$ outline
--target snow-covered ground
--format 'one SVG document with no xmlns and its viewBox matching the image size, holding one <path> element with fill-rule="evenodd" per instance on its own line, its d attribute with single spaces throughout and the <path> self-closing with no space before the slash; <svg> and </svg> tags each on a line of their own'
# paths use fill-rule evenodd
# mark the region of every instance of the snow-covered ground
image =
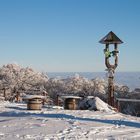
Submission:
<svg viewBox="0 0 140 140">
<path fill-rule="evenodd" d="M 60 108 L 56 107 L 46 107 L 48 106 L 43 107 L 41 111 L 30 111 L 26 110 L 26 104 L 21 104 L 5 102 L 1 102 L 0 105 L 0 140 L 20 140 L 24 139 L 35 140 L 87 140 L 85 139 L 92 140 L 103 140 L 107 139 L 112 140 L 116 139 L 119 140 L 124 140 L 128 139 L 133 140 L 140 140 L 140 118 L 125 115 L 118 113 L 113 112 L 115 111 L 103 112 L 99 111 L 79 110 L 64 110 Z"/>
</svg>

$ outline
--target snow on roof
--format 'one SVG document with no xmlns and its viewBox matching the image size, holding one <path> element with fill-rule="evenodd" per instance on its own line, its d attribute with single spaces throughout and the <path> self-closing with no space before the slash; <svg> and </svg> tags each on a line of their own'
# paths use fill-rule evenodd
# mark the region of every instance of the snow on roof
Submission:
<svg viewBox="0 0 140 140">
<path fill-rule="evenodd" d="M 61 96 L 61 98 L 68 99 L 68 98 L 81 99 L 83 97 L 75 96 Z"/>
<path fill-rule="evenodd" d="M 88 99 L 96 98 L 94 96 L 87 96 Z"/>
<path fill-rule="evenodd" d="M 22 98 L 24 99 L 33 99 L 37 98 L 42 99 L 47 98 L 45 96 L 35 95 L 27 95 Z"/>
</svg>

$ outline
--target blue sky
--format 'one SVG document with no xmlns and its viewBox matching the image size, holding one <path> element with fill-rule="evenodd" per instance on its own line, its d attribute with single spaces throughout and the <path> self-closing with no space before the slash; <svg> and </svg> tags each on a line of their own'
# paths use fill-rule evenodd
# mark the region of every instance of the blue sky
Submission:
<svg viewBox="0 0 140 140">
<path fill-rule="evenodd" d="M 0 3 L 0 65 L 11 63 L 17 63 L 23 66 L 30 66 L 39 71 L 56 72 L 86 72 L 103 71 L 105 70 L 103 49 L 105 49 L 103 45 L 97 42 L 111 30 L 125 42 L 119 46 L 120 53 L 119 56 L 119 65 L 116 71 L 140 71 L 140 4 L 140 0 L 1 0 Z"/>
</svg>

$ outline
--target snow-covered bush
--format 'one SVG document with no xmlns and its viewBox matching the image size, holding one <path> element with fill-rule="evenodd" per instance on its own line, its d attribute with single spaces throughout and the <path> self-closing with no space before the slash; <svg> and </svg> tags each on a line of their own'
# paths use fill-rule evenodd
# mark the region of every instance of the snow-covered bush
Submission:
<svg viewBox="0 0 140 140">
<path fill-rule="evenodd" d="M 90 80 L 77 74 L 74 75 L 76 76 L 65 78 L 67 79 L 53 78 L 49 79 L 45 86 L 46 90 L 52 98 L 56 98 L 58 94 L 59 95 L 70 95 L 87 96 L 97 96 L 104 100 L 108 99 L 107 98 L 106 89 L 107 91 L 107 83 L 104 79 L 100 79 L 98 78 Z"/>
<path fill-rule="evenodd" d="M 62 79 L 56 78 L 53 78 L 49 79 L 45 86 L 45 88 L 51 98 L 55 98 L 58 96 L 56 95 L 60 95 L 63 94 L 64 90 L 64 81 Z"/>
<path fill-rule="evenodd" d="M 82 77 L 77 74 L 73 77 L 71 77 L 64 80 L 64 84 L 65 84 L 64 88 L 64 92 L 67 94 L 83 95 L 89 95 L 93 93 L 94 91 L 94 82 L 91 81 L 86 78 Z"/>
<path fill-rule="evenodd" d="M 107 99 L 108 81 L 104 79 L 98 78 L 93 79 L 91 80 L 81 76 L 78 74 L 74 74 L 76 75 L 72 77 L 68 77 L 64 79 L 62 79 L 59 77 L 49 79 L 45 86 L 46 91 L 47 91 L 52 98 L 56 98 L 58 94 L 59 95 L 70 95 L 87 96 L 95 96 L 99 97 L 103 100 L 106 101 Z M 121 97 L 125 95 L 125 94 L 129 92 L 129 88 L 126 86 L 121 85 L 117 84 L 115 84 L 115 90 L 117 97 Z"/>
</svg>

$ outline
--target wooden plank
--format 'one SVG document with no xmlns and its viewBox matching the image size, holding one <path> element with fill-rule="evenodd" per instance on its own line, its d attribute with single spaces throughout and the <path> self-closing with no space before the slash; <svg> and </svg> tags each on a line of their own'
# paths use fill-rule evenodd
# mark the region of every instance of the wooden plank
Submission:
<svg viewBox="0 0 140 140">
<path fill-rule="evenodd" d="M 120 98 L 116 98 L 116 100 L 121 101 L 134 102 L 140 102 L 140 99 L 132 99 Z"/>
</svg>

